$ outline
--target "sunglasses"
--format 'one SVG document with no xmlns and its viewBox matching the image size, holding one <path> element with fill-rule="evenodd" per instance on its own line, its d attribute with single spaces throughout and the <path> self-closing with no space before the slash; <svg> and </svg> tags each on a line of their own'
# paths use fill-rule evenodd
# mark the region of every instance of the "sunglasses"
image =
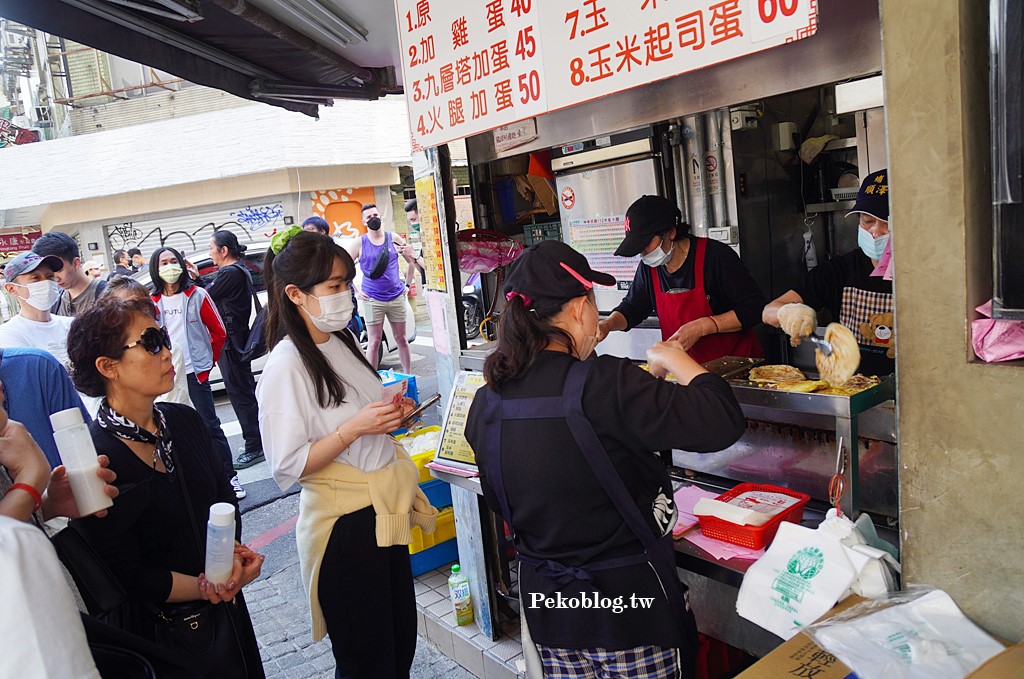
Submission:
<svg viewBox="0 0 1024 679">
<path fill-rule="evenodd" d="M 137 345 L 141 345 L 147 352 L 153 355 L 159 355 L 164 347 L 171 351 L 171 339 L 165 327 L 151 327 L 144 330 L 139 339 L 124 346 L 121 350 L 127 350 Z"/>
</svg>

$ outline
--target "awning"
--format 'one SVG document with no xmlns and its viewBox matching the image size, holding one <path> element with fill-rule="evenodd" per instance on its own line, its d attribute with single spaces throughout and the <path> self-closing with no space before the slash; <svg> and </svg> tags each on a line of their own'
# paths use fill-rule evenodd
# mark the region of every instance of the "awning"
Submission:
<svg viewBox="0 0 1024 679">
<path fill-rule="evenodd" d="M 0 16 L 176 75 L 192 82 L 227 91 L 231 94 L 315 116 L 319 105 L 331 105 L 333 99 L 375 99 L 386 94 L 403 92 L 395 68 L 399 61 L 393 4 L 389 2 L 371 3 L 359 10 L 369 16 L 359 24 L 332 0 L 98 0 L 0 0 Z M 355 62 L 361 46 L 366 57 L 377 62 L 364 65 Z M 376 41 L 372 51 L 366 44 L 369 37 Z M 393 45 L 382 56 L 380 45 Z"/>
</svg>

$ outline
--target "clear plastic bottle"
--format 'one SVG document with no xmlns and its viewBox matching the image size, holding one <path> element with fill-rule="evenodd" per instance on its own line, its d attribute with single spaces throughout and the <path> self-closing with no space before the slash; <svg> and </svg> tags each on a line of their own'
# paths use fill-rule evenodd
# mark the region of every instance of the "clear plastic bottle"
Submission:
<svg viewBox="0 0 1024 679">
<path fill-rule="evenodd" d="M 113 505 L 112 499 L 104 493 L 105 482 L 97 476 L 98 464 L 97 455 L 88 426 L 84 422 L 80 409 L 72 408 L 49 415 L 54 434 L 54 439 L 67 474 L 78 511 L 81 516 L 88 516 Z"/>
<path fill-rule="evenodd" d="M 457 624 L 461 626 L 471 624 L 474 620 L 474 616 L 468 578 L 461 571 L 460 564 L 452 564 L 452 574 L 448 580 L 450 595 L 455 611 Z"/>
<path fill-rule="evenodd" d="M 207 536 L 205 570 L 205 576 L 208 581 L 215 584 L 225 584 L 229 578 L 232 570 L 235 538 L 235 506 L 229 503 L 215 503 L 210 508 L 207 530 Z"/>
</svg>

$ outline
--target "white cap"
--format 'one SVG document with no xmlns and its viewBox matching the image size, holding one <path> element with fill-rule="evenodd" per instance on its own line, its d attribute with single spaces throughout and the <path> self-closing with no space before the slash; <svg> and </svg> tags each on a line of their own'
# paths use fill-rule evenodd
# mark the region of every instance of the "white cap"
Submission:
<svg viewBox="0 0 1024 679">
<path fill-rule="evenodd" d="M 229 526 L 234 524 L 236 508 L 233 504 L 222 502 L 213 504 L 210 508 L 209 517 L 209 522 L 216 526 Z"/>
<path fill-rule="evenodd" d="M 80 408 L 71 408 L 54 413 L 49 416 L 53 431 L 57 431 L 63 429 L 76 426 L 85 423 Z"/>
</svg>

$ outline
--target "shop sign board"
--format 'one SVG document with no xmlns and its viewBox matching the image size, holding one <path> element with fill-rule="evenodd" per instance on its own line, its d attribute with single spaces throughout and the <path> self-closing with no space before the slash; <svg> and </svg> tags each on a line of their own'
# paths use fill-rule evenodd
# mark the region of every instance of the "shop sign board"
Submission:
<svg viewBox="0 0 1024 679">
<path fill-rule="evenodd" d="M 428 290 L 447 292 L 447 286 L 444 265 L 444 256 L 438 210 L 437 195 L 433 174 L 416 179 L 415 183 L 420 222 L 421 253 L 424 258 L 424 267 L 427 279 L 426 286 Z"/>
<path fill-rule="evenodd" d="M 22 233 L 0 234 L 0 256 L 11 256 L 31 250 L 34 243 L 41 235 L 41 230 L 39 231 L 30 231 L 26 233 Z"/>
<path fill-rule="evenodd" d="M 486 382 L 483 374 L 478 372 L 460 371 L 457 375 L 449 403 L 437 452 L 436 459 L 442 462 L 452 462 L 475 465 L 475 453 L 464 435 L 468 419 L 468 415 L 476 393 Z"/>
<path fill-rule="evenodd" d="M 414 148 L 427 148 L 634 87 L 813 36 L 817 29 L 817 0 L 690 0 L 685 3 L 660 0 L 486 0 L 475 4 L 451 0 L 396 0 L 404 79 Z"/>
</svg>

